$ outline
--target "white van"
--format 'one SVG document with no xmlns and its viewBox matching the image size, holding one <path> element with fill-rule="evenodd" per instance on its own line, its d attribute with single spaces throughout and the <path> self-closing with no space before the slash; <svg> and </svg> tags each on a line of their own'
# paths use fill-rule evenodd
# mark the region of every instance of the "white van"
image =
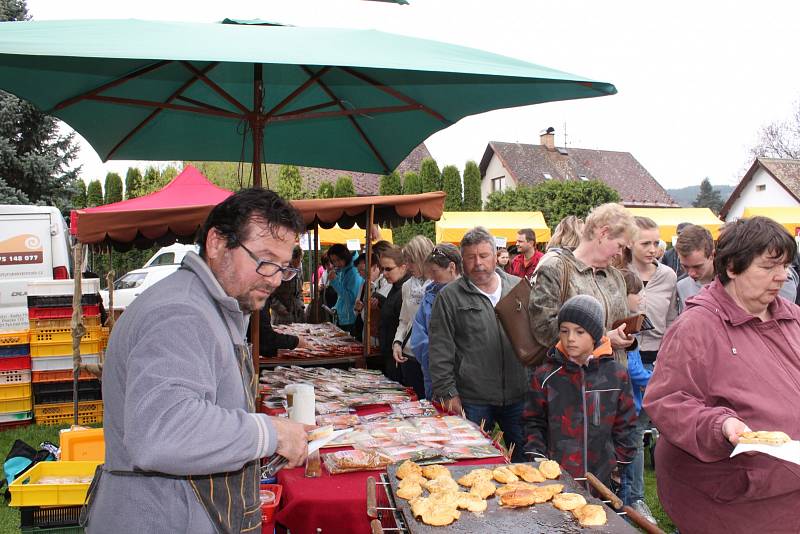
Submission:
<svg viewBox="0 0 800 534">
<path fill-rule="evenodd" d="M 46 206 L 16 205 L 0 205 L 0 331 L 10 331 L 25 330 L 29 329 L 27 305 L 27 283 L 32 280 L 70 279 L 71 275 L 70 237 L 65 220 L 57 208 Z"/>
</svg>

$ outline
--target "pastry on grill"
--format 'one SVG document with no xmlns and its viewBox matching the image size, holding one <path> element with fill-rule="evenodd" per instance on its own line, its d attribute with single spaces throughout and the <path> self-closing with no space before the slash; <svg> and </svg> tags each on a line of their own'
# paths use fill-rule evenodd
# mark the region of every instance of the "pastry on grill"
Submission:
<svg viewBox="0 0 800 534">
<path fill-rule="evenodd" d="M 458 499 L 458 508 L 466 509 L 472 512 L 480 512 L 485 511 L 488 505 L 487 501 L 476 494 L 463 492 L 457 493 Z"/>
<path fill-rule="evenodd" d="M 572 512 L 578 520 L 581 527 L 598 526 L 606 525 L 607 520 L 606 512 L 601 505 L 587 504 L 574 509 Z"/>
<path fill-rule="evenodd" d="M 412 474 L 422 475 L 422 469 L 419 465 L 414 462 L 410 460 L 407 460 L 401 464 L 396 471 L 396 475 L 398 479 L 403 479 Z"/>
<path fill-rule="evenodd" d="M 532 485 L 523 481 L 516 481 L 504 485 L 496 489 L 495 494 L 498 497 L 513 491 L 517 489 L 525 489 L 523 488 L 531 489 L 536 487 Z"/>
<path fill-rule="evenodd" d="M 429 509 L 424 512 L 421 516 L 422 521 L 426 524 L 433 526 L 447 526 L 460 517 L 460 513 L 456 508 L 443 506 L 432 505 Z"/>
<path fill-rule="evenodd" d="M 562 492 L 564 488 L 564 484 L 546 484 L 539 487 L 546 490 L 550 492 L 551 496 L 554 496 Z"/>
<path fill-rule="evenodd" d="M 536 488 L 525 488 L 519 487 L 508 492 L 499 497 L 499 505 L 506 507 L 526 507 L 536 503 Z"/>
<path fill-rule="evenodd" d="M 492 470 L 484 468 L 479 468 L 473 470 L 459 478 L 458 481 L 459 484 L 466 487 L 471 487 L 476 480 L 480 479 L 484 479 L 488 480 L 493 479 Z"/>
<path fill-rule="evenodd" d="M 508 467 L 515 475 L 527 482 L 533 483 L 534 482 L 544 482 L 545 478 L 537 468 L 529 464 L 510 464 Z"/>
<path fill-rule="evenodd" d="M 500 483 L 505 484 L 512 482 L 518 481 L 519 479 L 508 467 L 504 466 L 500 466 L 493 470 L 493 477 L 496 481 Z"/>
<path fill-rule="evenodd" d="M 491 480 L 483 479 L 477 479 L 473 484 L 469 492 L 475 494 L 485 499 L 495 494 L 496 488 L 494 484 Z"/>
<path fill-rule="evenodd" d="M 560 493 L 552 497 L 553 505 L 560 510 L 569 511 L 584 505 L 586 504 L 586 500 L 582 495 L 575 493 Z"/>
<path fill-rule="evenodd" d="M 418 485 L 422 486 L 428 480 L 420 475 L 412 474 L 407 476 L 398 482 L 398 489 L 409 485 Z"/>
<path fill-rule="evenodd" d="M 433 494 L 434 493 L 445 491 L 459 491 L 459 486 L 453 479 L 447 476 L 442 476 L 438 478 L 424 482 L 423 484 L 426 489 Z"/>
<path fill-rule="evenodd" d="M 422 495 L 423 491 L 422 487 L 418 484 L 408 484 L 402 487 L 399 487 L 395 494 L 399 497 L 404 499 L 409 500 L 413 499 Z"/>
<path fill-rule="evenodd" d="M 545 478 L 550 479 L 557 479 L 561 475 L 561 471 L 560 467 L 558 463 L 552 460 L 545 460 L 539 463 L 538 469 Z"/>
<path fill-rule="evenodd" d="M 442 491 L 440 492 L 432 493 L 428 498 L 429 503 L 433 506 L 448 507 L 457 508 L 459 501 L 459 491 Z"/>
<path fill-rule="evenodd" d="M 422 475 L 429 479 L 433 479 L 438 478 L 442 476 L 446 476 L 452 478 L 452 476 L 447 468 L 441 465 L 435 464 L 422 467 Z"/>
</svg>

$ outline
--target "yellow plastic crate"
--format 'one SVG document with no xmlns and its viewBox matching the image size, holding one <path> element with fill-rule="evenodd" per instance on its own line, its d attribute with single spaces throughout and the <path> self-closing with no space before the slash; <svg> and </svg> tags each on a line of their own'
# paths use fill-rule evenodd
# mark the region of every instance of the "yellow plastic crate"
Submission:
<svg viewBox="0 0 800 534">
<path fill-rule="evenodd" d="M 72 330 L 70 326 L 66 328 L 56 328 L 34 329 L 30 330 L 30 344 L 49 343 L 72 343 Z M 101 336 L 101 331 L 100 327 L 87 327 L 85 332 L 81 339 L 82 342 L 87 341 L 98 341 Z"/>
<path fill-rule="evenodd" d="M 9 485 L 11 496 L 10 506 L 18 507 L 41 506 L 59 506 L 84 505 L 91 478 L 100 462 L 94 461 L 61 461 L 59 462 L 40 462 Z M 44 477 L 80 477 L 90 479 L 84 483 L 52 484 L 41 484 L 37 482 Z"/>
<path fill-rule="evenodd" d="M 0 346 L 27 344 L 29 341 L 29 332 L 27 331 L 0 332 Z"/>
<path fill-rule="evenodd" d="M 38 404 L 33 406 L 35 423 L 45 425 L 68 424 L 74 422 L 73 402 L 66 403 Z M 83 425 L 98 423 L 102 423 L 103 419 L 103 403 L 101 399 L 97 401 L 82 401 L 78 403 L 78 424 Z"/>
<path fill-rule="evenodd" d="M 60 437 L 61 461 L 97 461 L 102 462 L 104 459 L 105 445 L 104 440 L 104 432 L 103 428 L 91 428 L 87 429 L 61 430 Z"/>
<path fill-rule="evenodd" d="M 31 382 L 29 381 L 26 383 L 13 383 L 0 385 L 0 400 L 11 400 L 31 397 Z"/>
<path fill-rule="evenodd" d="M 39 330 L 55 328 L 62 329 L 62 328 L 71 329 L 71 318 L 51 319 L 41 319 L 29 318 L 30 330 Z M 83 316 L 82 322 L 86 328 L 102 326 L 100 324 L 100 315 L 95 316 Z"/>
<path fill-rule="evenodd" d="M 30 411 L 33 404 L 32 402 L 32 398 L 29 394 L 27 397 L 20 397 L 0 400 L 0 413 L 15 412 L 23 412 Z"/>
<path fill-rule="evenodd" d="M 47 343 L 32 343 L 30 346 L 31 357 L 66 356 L 71 356 L 73 351 L 72 346 L 72 340 L 67 342 Z M 97 354 L 100 350 L 100 345 L 99 340 L 89 341 L 82 339 L 80 345 L 80 354 Z"/>
</svg>

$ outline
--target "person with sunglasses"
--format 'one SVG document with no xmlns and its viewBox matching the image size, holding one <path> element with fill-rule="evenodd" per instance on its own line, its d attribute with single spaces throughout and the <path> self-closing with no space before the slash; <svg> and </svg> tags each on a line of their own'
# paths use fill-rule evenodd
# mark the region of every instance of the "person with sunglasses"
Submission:
<svg viewBox="0 0 800 534">
<path fill-rule="evenodd" d="M 354 328 L 356 321 L 355 303 L 359 296 L 363 280 L 353 264 L 353 255 L 344 244 L 333 244 L 328 251 L 328 255 L 335 270 L 329 272 L 328 279 L 330 285 L 336 292 L 338 297 L 334 307 L 339 327 L 349 333 L 354 334 Z"/>
<path fill-rule="evenodd" d="M 199 255 L 188 251 L 179 269 L 142 293 L 126 310 L 114 328 L 107 347 L 103 373 L 105 463 L 97 471 L 87 500 L 86 532 L 242 532 L 260 529 L 259 496 L 260 459 L 277 453 L 287 459 L 289 468 L 302 465 L 307 455 L 307 430 L 312 427 L 256 412 L 258 374 L 245 336 L 251 312 L 264 309 L 268 299 L 283 280 L 292 280 L 299 272 L 289 264 L 297 234 L 306 228 L 300 215 L 290 204 L 271 191 L 258 188 L 240 190 L 212 209 L 198 235 Z"/>
<path fill-rule="evenodd" d="M 402 249 L 395 245 L 381 253 L 379 260 L 385 279 L 391 284 L 391 288 L 381 304 L 379 324 L 379 342 L 381 354 L 381 360 L 384 374 L 390 379 L 398 382 L 402 382 L 402 373 L 399 362 L 395 361 L 393 354 L 393 345 L 400 318 L 403 301 L 402 294 L 402 288 L 404 283 L 411 278 L 411 274 L 408 270 Z"/>
</svg>

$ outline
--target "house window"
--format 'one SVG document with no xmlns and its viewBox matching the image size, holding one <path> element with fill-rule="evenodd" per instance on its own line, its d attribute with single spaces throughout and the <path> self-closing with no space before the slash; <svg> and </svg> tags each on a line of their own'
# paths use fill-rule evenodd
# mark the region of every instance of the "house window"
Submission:
<svg viewBox="0 0 800 534">
<path fill-rule="evenodd" d="M 542 174 L 545 180 L 550 180 L 552 179 L 552 175 L 549 173 L 545 173 L 547 172 L 543 173 Z"/>
<path fill-rule="evenodd" d="M 505 176 L 502 176 L 492 179 L 492 192 L 498 191 L 502 191 L 506 189 L 506 181 Z"/>
<path fill-rule="evenodd" d="M 758 192 L 765 191 L 766 187 L 766 184 L 759 184 L 761 185 L 756 185 L 756 191 Z"/>
</svg>

